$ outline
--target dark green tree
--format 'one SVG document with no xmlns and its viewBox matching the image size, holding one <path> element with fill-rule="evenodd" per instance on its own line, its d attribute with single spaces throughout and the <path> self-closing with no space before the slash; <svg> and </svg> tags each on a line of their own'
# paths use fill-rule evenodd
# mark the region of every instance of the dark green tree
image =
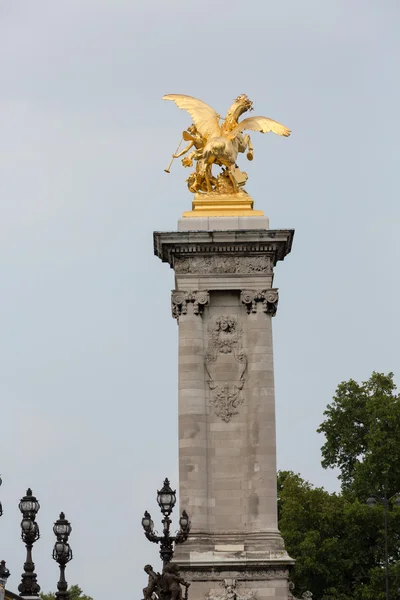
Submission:
<svg viewBox="0 0 400 600">
<path fill-rule="evenodd" d="M 70 600 L 92 600 L 94 599 L 89 596 L 85 595 L 82 590 L 78 585 L 73 585 L 69 587 L 68 591 L 70 596 Z M 55 600 L 56 597 L 55 594 L 51 592 L 47 594 L 41 593 L 40 596 L 43 600 Z"/>
<path fill-rule="evenodd" d="M 326 436 L 322 450 L 322 467 L 327 468 L 338 468 L 342 494 L 330 494 L 321 488 L 316 488 L 293 473 L 280 473 L 278 479 L 279 501 L 279 523 L 288 551 L 297 561 L 293 576 L 298 595 L 309 588 L 318 600 L 385 600 L 384 537 L 384 509 L 381 503 L 371 510 L 364 502 L 371 495 L 389 498 L 400 491 L 400 401 L 392 375 L 373 372 L 368 381 L 360 383 L 350 380 L 340 384 L 331 403 L 324 413 L 325 419 L 318 430 Z M 391 600 L 400 600 L 400 509 L 390 504 L 388 518 Z"/>
<path fill-rule="evenodd" d="M 387 375 L 374 372 L 368 381 L 360 383 L 350 380 L 339 385 L 333 400 L 324 413 L 325 419 L 317 431 L 325 435 L 326 441 L 322 448 L 322 467 L 327 468 L 338 468 L 340 472 L 339 477 L 344 492 L 351 491 L 361 500 L 365 500 L 369 495 L 374 494 L 390 496 L 400 491 L 400 402 L 393 379 L 392 372 Z"/>
<path fill-rule="evenodd" d="M 322 488 L 316 488 L 299 476 L 291 472 L 279 472 L 278 477 L 278 503 L 279 527 L 284 538 L 289 555 L 296 559 L 296 565 L 291 577 L 295 585 L 295 594 L 298 598 L 308 588 L 317 600 L 385 600 L 384 570 L 382 563 L 384 538 L 383 529 L 383 508 L 371 509 L 352 494 L 331 494 Z M 400 569 L 396 563 L 398 557 L 396 553 L 392 555 L 391 578 L 391 600 L 400 600 L 400 595 L 397 590 L 400 586 Z M 394 509 L 391 518 L 392 531 L 400 531 L 400 509 Z"/>
</svg>

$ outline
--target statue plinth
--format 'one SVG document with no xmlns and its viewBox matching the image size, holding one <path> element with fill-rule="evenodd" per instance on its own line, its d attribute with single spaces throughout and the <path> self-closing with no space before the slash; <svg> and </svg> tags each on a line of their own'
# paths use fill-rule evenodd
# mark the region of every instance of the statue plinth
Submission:
<svg viewBox="0 0 400 600">
<path fill-rule="evenodd" d="M 183 218 L 203 217 L 214 216 L 222 217 L 237 216 L 264 216 L 264 212 L 260 210 L 254 210 L 254 201 L 245 191 L 232 194 L 206 193 L 196 193 L 192 202 L 192 211 L 187 211 L 182 214 Z"/>
<path fill-rule="evenodd" d="M 250 587 L 256 600 L 279 596 L 281 600 L 289 599 L 288 577 L 294 562 L 288 555 L 278 528 L 277 510 L 274 369 L 273 365 L 272 320 L 278 306 L 278 290 L 273 287 L 274 268 L 291 250 L 294 230 L 270 230 L 265 228 L 266 216 L 253 219 L 212 214 L 219 218 L 181 219 L 179 225 L 190 224 L 192 229 L 154 234 L 155 254 L 175 271 L 175 287 L 171 297 L 172 315 L 179 324 L 179 482 L 181 507 L 189 512 L 192 524 L 189 540 L 176 547 L 175 558 L 183 577 L 191 582 L 190 600 L 202 600 L 220 595 L 229 600 L 229 594 L 222 593 L 226 582 L 230 577 L 241 594 Z M 213 230 L 208 227 L 216 221 L 223 223 Z M 246 222 L 260 224 L 256 229 Z"/>
</svg>

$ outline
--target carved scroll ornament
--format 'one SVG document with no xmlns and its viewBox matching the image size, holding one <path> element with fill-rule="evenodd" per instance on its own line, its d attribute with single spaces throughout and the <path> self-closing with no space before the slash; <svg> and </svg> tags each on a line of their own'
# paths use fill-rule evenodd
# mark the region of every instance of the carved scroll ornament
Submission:
<svg viewBox="0 0 400 600">
<path fill-rule="evenodd" d="M 187 307 L 188 303 L 193 303 L 193 313 L 196 315 L 201 315 L 204 307 L 209 301 L 209 296 L 208 291 L 202 290 L 198 291 L 173 291 L 171 298 L 171 309 L 173 318 L 179 319 L 179 315 L 187 315 Z"/>
<path fill-rule="evenodd" d="M 241 300 L 246 306 L 248 314 L 253 313 L 257 313 L 257 304 L 261 302 L 263 312 L 269 315 L 273 316 L 276 314 L 279 297 L 278 290 L 274 289 L 269 290 L 263 290 L 259 291 L 249 290 L 243 290 L 241 294 Z"/>
</svg>

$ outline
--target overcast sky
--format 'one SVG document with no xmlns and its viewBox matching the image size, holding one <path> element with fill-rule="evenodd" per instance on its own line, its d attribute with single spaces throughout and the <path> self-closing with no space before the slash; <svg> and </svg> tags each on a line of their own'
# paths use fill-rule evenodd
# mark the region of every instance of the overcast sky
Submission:
<svg viewBox="0 0 400 600">
<path fill-rule="evenodd" d="M 245 92 L 254 102 L 255 112 L 282 122 L 294 131 L 289 139 L 254 134 L 255 161 L 239 163 L 249 173 L 248 191 L 270 218 L 272 228 L 296 228 L 292 253 L 276 268 L 275 283 L 280 289 L 280 305 L 274 324 L 278 450 L 278 468 L 295 470 L 317 485 L 338 490 L 336 475 L 320 468 L 321 437 L 315 432 L 338 383 L 351 377 L 363 381 L 375 370 L 399 373 L 399 191 L 400 11 L 398 0 L 301 0 L 202 0 L 0 0 L 0 280 L 1 292 L 0 377 L 1 411 L 0 468 L 4 483 L 0 491 L 4 514 L 0 521 L 0 553 L 13 573 L 8 586 L 16 592 L 25 556 L 20 538 L 18 501 L 30 485 L 42 506 L 37 518 L 43 535 L 33 549 L 39 581 L 44 591 L 55 590 L 59 570 L 51 558 L 53 541 L 52 524 L 62 509 L 73 524 L 71 543 L 75 557 L 67 569 L 67 579 L 98 600 L 121 596 L 139 598 L 146 579 L 141 567 L 148 562 L 159 565 L 156 548 L 143 537 L 139 520 L 147 507 L 159 521 L 154 494 L 167 474 L 177 487 L 177 327 L 169 312 L 173 272 L 153 256 L 152 230 L 173 230 L 182 212 L 190 209 L 191 199 L 183 180 L 187 175 L 177 160 L 169 177 L 163 172 L 190 118 L 174 106 L 161 100 L 164 93 L 185 93 L 202 99 L 224 114 L 235 96 Z"/>
</svg>

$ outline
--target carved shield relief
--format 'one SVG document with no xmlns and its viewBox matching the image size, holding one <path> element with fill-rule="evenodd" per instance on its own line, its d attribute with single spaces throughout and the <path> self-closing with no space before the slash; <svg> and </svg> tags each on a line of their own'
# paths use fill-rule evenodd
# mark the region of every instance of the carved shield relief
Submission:
<svg viewBox="0 0 400 600">
<path fill-rule="evenodd" d="M 257 594 L 256 590 L 252 589 L 241 589 L 242 584 L 234 579 L 225 579 L 220 582 L 220 586 L 225 588 L 223 592 L 219 590 L 213 589 L 209 591 L 206 595 L 206 600 L 257 600 Z"/>
<path fill-rule="evenodd" d="M 222 315 L 210 322 L 208 334 L 208 348 L 205 358 L 205 367 L 208 378 L 207 382 L 210 390 L 210 398 L 216 415 L 226 422 L 238 414 L 238 407 L 244 402 L 243 395 L 247 365 L 247 357 L 242 348 L 242 330 L 236 316 L 228 315 Z"/>
</svg>

